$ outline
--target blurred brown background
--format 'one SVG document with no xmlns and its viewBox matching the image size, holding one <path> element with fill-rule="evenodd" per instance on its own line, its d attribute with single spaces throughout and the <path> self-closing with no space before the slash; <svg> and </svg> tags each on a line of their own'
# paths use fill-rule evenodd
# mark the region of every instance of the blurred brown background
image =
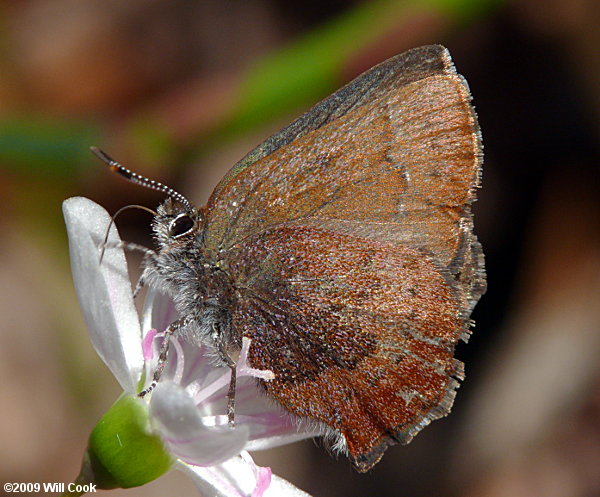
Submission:
<svg viewBox="0 0 600 497">
<path fill-rule="evenodd" d="M 121 392 L 90 346 L 72 287 L 60 201 L 72 195 L 85 195 L 112 211 L 131 202 L 155 206 L 162 197 L 114 177 L 87 150 L 96 144 L 138 172 L 165 182 L 201 204 L 226 170 L 258 142 L 361 71 L 403 50 L 427 43 L 445 43 L 471 87 L 483 131 L 486 157 L 480 201 L 476 204 L 476 227 L 487 257 L 489 289 L 473 314 L 478 324 L 469 344 L 458 349 L 468 371 L 450 418 L 433 423 L 408 446 L 392 448 L 369 475 L 356 475 L 345 459 L 335 460 L 310 441 L 255 455 L 257 461 L 318 497 L 393 495 L 600 497 L 600 183 L 599 179 L 600 83 L 600 3 L 595 0 L 476 0 L 378 1 L 172 0 L 31 0 L 0 3 L 0 307 L 2 321 L 0 355 L 0 480 L 15 482 L 71 481 L 75 477 L 90 429 Z M 189 479 L 174 471 L 150 485 L 113 495 L 175 496 L 196 493 Z M 147 215 L 129 211 L 118 220 L 124 239 L 149 244 Z"/>
</svg>

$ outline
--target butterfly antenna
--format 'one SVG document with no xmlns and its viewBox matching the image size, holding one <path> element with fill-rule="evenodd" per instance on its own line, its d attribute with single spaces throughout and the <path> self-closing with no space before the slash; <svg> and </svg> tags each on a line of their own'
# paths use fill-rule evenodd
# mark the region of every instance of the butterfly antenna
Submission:
<svg viewBox="0 0 600 497">
<path fill-rule="evenodd" d="M 166 194 L 171 198 L 183 204 L 187 210 L 192 211 L 193 209 L 189 201 L 182 195 L 171 188 L 159 182 L 140 175 L 128 169 L 113 159 L 103 151 L 96 147 L 90 147 L 90 150 L 101 160 L 106 163 L 111 170 L 117 173 L 126 179 L 132 182 L 147 188 L 153 189 Z"/>
<path fill-rule="evenodd" d="M 139 205 L 128 205 L 123 207 L 122 207 L 113 215 L 109 224 L 106 231 L 104 239 L 102 244 L 102 248 L 99 261 L 99 264 L 101 264 L 106 250 L 111 227 L 115 222 L 117 217 L 124 211 L 130 209 L 138 209 L 143 210 L 150 213 L 156 217 L 158 213 L 147 207 Z"/>
</svg>

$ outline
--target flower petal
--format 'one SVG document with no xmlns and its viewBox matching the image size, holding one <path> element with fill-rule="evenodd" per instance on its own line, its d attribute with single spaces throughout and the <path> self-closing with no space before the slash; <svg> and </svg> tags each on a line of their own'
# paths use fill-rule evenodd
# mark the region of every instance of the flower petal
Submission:
<svg viewBox="0 0 600 497">
<path fill-rule="evenodd" d="M 101 266 L 99 263 L 100 251 L 99 247 L 102 243 L 111 219 L 107 212 L 100 206 L 83 197 L 74 197 L 63 202 L 63 211 L 68 232 L 70 256 L 75 289 L 94 348 L 127 393 L 134 393 L 143 367 L 143 358 L 141 346 L 141 333 L 138 315 L 134 305 L 125 257 L 122 249 L 106 248 Z M 112 225 L 108 241 L 112 243 L 120 241 L 116 228 Z"/>
<path fill-rule="evenodd" d="M 169 381 L 161 381 L 154 390 L 150 404 L 150 410 L 155 426 L 176 457 L 190 464 L 205 466 L 218 464 L 240 453 L 247 443 L 249 431 L 247 427 L 242 425 L 232 428 L 226 423 L 222 426 L 207 426 L 204 421 L 208 418 L 201 416 L 197 407 L 193 400 L 184 389 Z"/>
<path fill-rule="evenodd" d="M 250 431 L 249 442 L 245 448 L 250 451 L 267 449 L 324 434 L 316 425 L 301 422 L 274 402 L 266 397 L 259 389 L 255 379 L 250 377 L 238 378 L 236 390 L 236 406 L 235 417 L 236 421 L 249 427 Z"/>
<path fill-rule="evenodd" d="M 311 495 L 299 489 L 292 484 L 286 480 L 276 475 L 272 475 L 271 484 L 268 489 L 264 494 L 264 497 L 275 497 L 279 496 L 296 497 L 309 497 Z"/>
<path fill-rule="evenodd" d="M 248 454 L 244 452 L 239 456 L 232 458 L 217 466 L 209 467 L 202 467 L 185 464 L 180 464 L 179 467 L 191 476 L 202 494 L 218 497 L 310 497 L 310 495 L 294 486 L 286 480 L 271 474 L 270 469 L 256 466 Z"/>
<path fill-rule="evenodd" d="M 324 433 L 318 429 L 310 430 L 298 426 L 289 415 L 286 415 L 287 419 L 282 419 L 272 412 L 268 412 L 260 415 L 253 416 L 248 419 L 240 415 L 235 417 L 239 422 L 247 424 L 250 428 L 250 439 L 244 448 L 249 451 L 269 449 L 306 439 L 322 435 Z"/>
<path fill-rule="evenodd" d="M 179 317 L 171 298 L 163 294 L 152 288 L 149 288 L 144 302 L 144 306 L 142 314 L 142 330 L 145 332 L 152 328 L 156 329 L 160 332 L 164 331 L 172 322 L 176 321 Z"/>
</svg>

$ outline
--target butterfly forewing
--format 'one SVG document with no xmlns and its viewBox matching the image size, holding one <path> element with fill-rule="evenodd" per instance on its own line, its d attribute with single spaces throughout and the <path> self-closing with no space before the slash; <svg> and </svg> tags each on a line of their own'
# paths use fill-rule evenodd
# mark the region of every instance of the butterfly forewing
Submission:
<svg viewBox="0 0 600 497">
<path fill-rule="evenodd" d="M 392 88 L 396 88 L 435 74 L 445 74 L 453 71 L 451 59 L 447 49 L 440 45 L 431 45 L 413 49 L 392 58 L 372 68 L 312 108 L 289 125 L 255 148 L 234 166 L 215 188 L 209 205 L 213 204 L 223 190 L 237 174 L 264 157 L 301 136 L 339 118 L 350 110 L 387 93 Z"/>
</svg>

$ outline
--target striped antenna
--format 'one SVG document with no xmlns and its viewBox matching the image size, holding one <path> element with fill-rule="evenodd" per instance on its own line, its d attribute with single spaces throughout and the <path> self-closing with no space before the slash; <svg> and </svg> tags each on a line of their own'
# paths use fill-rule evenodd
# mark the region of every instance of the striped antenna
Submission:
<svg viewBox="0 0 600 497">
<path fill-rule="evenodd" d="M 191 212 L 193 209 L 189 201 L 182 195 L 171 188 L 159 182 L 140 175 L 128 169 L 113 159 L 97 147 L 90 147 L 90 150 L 101 160 L 107 164 L 109 168 L 131 182 L 135 183 L 147 188 L 153 189 L 166 194 L 173 199 L 185 205 L 187 210 Z"/>
</svg>

